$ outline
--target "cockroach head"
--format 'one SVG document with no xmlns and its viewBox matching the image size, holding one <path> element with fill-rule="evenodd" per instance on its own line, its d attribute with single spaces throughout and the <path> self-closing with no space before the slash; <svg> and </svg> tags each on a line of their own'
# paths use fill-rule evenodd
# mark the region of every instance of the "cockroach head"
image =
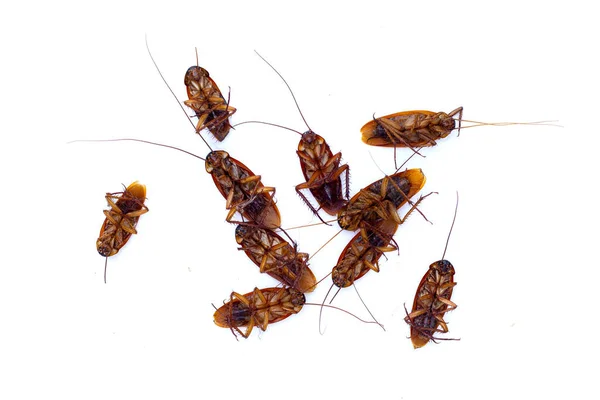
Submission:
<svg viewBox="0 0 600 400">
<path fill-rule="evenodd" d="M 197 81 L 201 79 L 203 77 L 209 77 L 209 75 L 208 71 L 201 67 L 197 66 L 191 66 L 186 72 L 184 82 L 186 86 L 192 81 Z"/>
<path fill-rule="evenodd" d="M 97 247 L 97 249 L 98 253 L 102 256 L 104 257 L 108 257 L 111 255 L 112 249 L 108 244 L 103 244 Z"/>
<path fill-rule="evenodd" d="M 223 160 L 229 157 L 228 153 L 224 151 L 211 151 L 206 157 L 205 166 L 206 164 L 206 172 L 211 173 L 213 169 L 221 167 Z"/>
<path fill-rule="evenodd" d="M 434 269 L 438 271 L 442 274 L 446 275 L 451 274 L 449 275 L 454 275 L 455 271 L 453 265 L 447 260 L 439 260 L 432 264 L 431 263 L 430 269 Z"/>
<path fill-rule="evenodd" d="M 304 294 L 297 290 L 292 288 L 289 288 L 291 296 L 290 302 L 295 306 L 302 306 L 306 303 L 306 299 Z"/>
<path fill-rule="evenodd" d="M 455 129 L 456 126 L 454 118 L 451 117 L 446 114 L 444 115 L 447 116 L 440 121 L 440 125 L 446 130 L 449 132 Z"/>
<path fill-rule="evenodd" d="M 312 143 L 320 137 L 310 129 L 302 134 L 302 142 L 306 144 L 310 144 Z"/>
</svg>

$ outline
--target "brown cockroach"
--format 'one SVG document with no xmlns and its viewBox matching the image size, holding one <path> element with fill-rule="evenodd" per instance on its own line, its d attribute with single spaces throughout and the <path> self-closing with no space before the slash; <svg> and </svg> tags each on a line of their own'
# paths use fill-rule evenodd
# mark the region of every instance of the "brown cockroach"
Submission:
<svg viewBox="0 0 600 400">
<path fill-rule="evenodd" d="M 184 101 L 184 104 L 193 110 L 198 118 L 196 126 L 196 134 L 206 128 L 214 135 L 217 140 L 223 141 L 228 134 L 231 128 L 229 118 L 236 112 L 235 108 L 230 106 L 228 100 L 226 101 L 214 80 L 209 76 L 209 72 L 205 69 L 199 66 L 197 60 L 197 65 L 189 68 L 185 74 L 184 83 L 187 89 L 188 100 Z"/>
<path fill-rule="evenodd" d="M 275 229 L 281 227 L 281 219 L 279 211 L 273 198 L 275 187 L 267 187 L 262 184 L 260 175 L 256 175 L 241 162 L 231 157 L 224 151 L 211 151 L 206 158 L 206 170 L 212 177 L 217 188 L 226 200 L 226 208 L 229 212 L 225 220 L 232 222 L 233 215 L 237 212 L 250 221 L 258 226 L 270 229 Z"/>
<path fill-rule="evenodd" d="M 557 121 L 515 122 L 493 122 L 489 123 L 462 119 L 463 107 L 459 107 L 448 113 L 417 110 L 400 112 L 373 119 L 361 128 L 362 141 L 368 145 L 388 147 L 407 147 L 416 152 L 415 148 L 435 146 L 438 140 L 445 138 L 456 128 L 460 134 L 461 129 L 488 125 L 495 126 L 518 125 L 539 125 L 560 126 L 551 123 Z M 462 122 L 473 123 L 469 126 L 462 126 Z"/>
<path fill-rule="evenodd" d="M 256 325 L 261 330 L 265 332 L 269 324 L 281 321 L 293 314 L 297 314 L 306 305 L 326 307 L 335 309 L 346 313 L 364 323 L 374 323 L 380 325 L 385 331 L 384 326 L 375 321 L 366 321 L 347 311 L 340 308 L 328 305 L 321 305 L 307 302 L 304 294 L 296 289 L 287 287 L 276 288 L 256 289 L 244 295 L 235 292 L 231 293 L 229 301 L 215 311 L 214 316 L 214 321 L 217 326 L 230 329 L 237 340 L 237 333 L 247 339 Z M 239 328 L 245 328 L 244 332 Z"/>
<path fill-rule="evenodd" d="M 302 308 L 306 301 L 304 294 L 294 288 L 282 288 L 271 288 L 261 289 L 255 288 L 253 292 L 242 295 L 235 292 L 231 293 L 229 302 L 220 307 L 214 314 L 214 321 L 217 326 L 230 329 L 237 339 L 236 332 L 247 339 L 255 326 L 259 327 L 262 331 L 266 330 L 269 323 L 275 323 L 285 319 L 293 314 L 297 314 Z M 246 327 L 245 333 L 239 328 Z"/>
<path fill-rule="evenodd" d="M 458 193 L 454 217 L 447 240 L 442 259 L 431 264 L 428 270 L 419 283 L 414 300 L 411 313 L 406 312 L 405 322 L 410 326 L 410 338 L 415 349 L 422 347 L 430 341 L 443 340 L 459 340 L 456 339 L 434 337 L 435 332 L 448 333 L 448 327 L 443 318 L 446 312 L 453 310 L 458 306 L 451 300 L 453 289 L 457 284 L 454 280 L 455 269 L 451 263 L 444 259 L 451 233 L 455 222 L 458 203 Z"/>
<path fill-rule="evenodd" d="M 146 197 L 146 186 L 136 181 L 125 188 L 123 192 L 107 193 L 105 197 L 110 208 L 104 211 L 105 219 L 100 231 L 99 237 L 96 244 L 98 253 L 107 259 L 105 261 L 104 280 L 106 284 L 106 269 L 108 257 L 115 255 L 128 241 L 132 235 L 137 233 L 135 228 L 138 222 L 140 216 L 148 212 L 148 207 L 144 204 Z"/>
<path fill-rule="evenodd" d="M 370 270 L 379 272 L 379 267 L 378 263 L 379 259 L 383 253 L 398 250 L 395 245 L 390 244 L 393 237 L 399 225 L 390 219 L 382 220 L 371 230 L 364 229 L 355 235 L 345 247 L 331 273 L 333 284 L 340 288 L 348 287 L 354 283 L 354 281 L 362 277 Z"/>
<path fill-rule="evenodd" d="M 345 164 L 341 165 L 342 152 L 334 154 L 323 137 L 315 133 L 310 127 L 305 119 L 293 92 L 285 79 L 266 59 L 256 52 L 259 57 L 272 68 L 283 81 L 290 92 L 302 119 L 309 130 L 303 133 L 280 125 L 258 121 L 247 121 L 237 125 L 245 123 L 260 123 L 275 126 L 298 133 L 301 137 L 297 150 L 301 168 L 306 182 L 296 185 L 295 189 L 297 193 L 314 214 L 324 223 L 327 223 L 317 214 L 320 209 L 333 216 L 347 203 L 349 196 L 349 166 Z M 319 205 L 318 209 L 309 201 L 302 191 L 309 190 Z"/>
<path fill-rule="evenodd" d="M 460 135 L 463 107 L 459 107 L 449 113 L 419 110 L 400 112 L 373 119 L 361 128 L 362 137 L 362 141 L 367 144 L 376 146 L 395 147 L 408 147 L 413 148 L 430 146 L 434 146 L 438 140 L 447 137 L 456 127 L 456 121 L 458 121 L 458 132 Z M 457 120 L 453 117 L 458 115 Z"/>
<path fill-rule="evenodd" d="M 362 189 L 352 197 L 346 206 L 339 211 L 338 216 L 338 223 L 342 229 L 353 231 L 363 228 L 368 228 L 373 225 L 376 221 L 383 219 L 394 218 L 398 224 L 402 223 L 395 211 L 411 200 L 409 199 L 422 189 L 426 181 L 426 179 L 421 169 L 409 169 L 383 178 L 374 182 Z"/>
<path fill-rule="evenodd" d="M 252 261 L 260 268 L 260 272 L 268 274 L 282 283 L 295 289 L 303 293 L 312 292 L 316 286 L 317 282 L 314 275 L 307 264 L 309 257 L 307 253 L 298 252 L 295 246 L 290 245 L 287 241 L 273 231 L 272 230 L 250 225 L 238 225 L 235 233 L 237 243 L 241 246 L 238 250 L 243 250 Z"/>
</svg>

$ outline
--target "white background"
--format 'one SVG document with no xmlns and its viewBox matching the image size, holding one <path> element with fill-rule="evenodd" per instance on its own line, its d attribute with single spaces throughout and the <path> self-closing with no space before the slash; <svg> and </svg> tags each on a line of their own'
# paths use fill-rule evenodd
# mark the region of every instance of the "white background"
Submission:
<svg viewBox="0 0 600 400">
<path fill-rule="evenodd" d="M 0 294 L 0 399 L 60 398 L 64 399 L 333 398 L 419 399 L 510 398 L 594 398 L 598 349 L 597 256 L 598 90 L 598 22 L 587 2 L 367 2 L 327 5 L 323 2 L 195 2 L 49 2 L 2 6 L 0 79 L 2 198 Z M 211 315 L 233 290 L 241 293 L 277 284 L 261 274 L 234 242 L 234 226 L 225 222 L 225 204 L 200 160 L 172 150 L 135 143 L 66 143 L 71 140 L 134 137 L 179 146 L 204 157 L 208 152 L 156 72 L 145 47 L 144 34 L 165 77 L 182 102 L 185 98 L 183 74 L 195 61 L 195 46 L 201 62 L 225 93 L 231 86 L 231 104 L 238 109 L 232 122 L 258 119 L 306 130 L 285 86 L 270 68 L 252 52 L 256 49 L 277 67 L 292 86 L 308 122 L 351 167 L 351 193 L 393 171 L 393 150 L 364 146 L 358 129 L 373 116 L 414 109 L 448 111 L 463 105 L 465 118 L 486 121 L 527 121 L 558 119 L 565 128 L 524 126 L 476 128 L 453 134 L 406 166 L 423 168 L 428 180 L 423 192 L 438 191 L 420 207 L 434 225 L 415 214 L 396 233 L 401 255 L 390 252 L 379 274 L 369 273 L 355 285 L 374 315 L 385 325 L 386 331 L 330 309 L 323 313 L 323 336 L 318 331 L 319 307 L 307 306 L 300 313 L 237 342 L 228 330 L 215 327 Z M 293 190 L 302 179 L 295 151 L 299 137 L 287 130 L 244 124 L 221 143 L 208 139 L 212 147 L 226 150 L 276 188 L 284 228 L 317 222 Z M 440 259 L 454 210 L 456 190 L 460 193 L 459 214 L 446 256 L 456 267 L 455 311 L 446 314 L 452 340 L 412 350 L 403 305 L 411 306 L 416 286 L 430 263 Z M 104 195 L 136 180 L 146 184 L 149 212 L 140 219 L 137 235 L 108 264 L 108 285 L 102 279 L 104 261 L 94 249 L 106 205 Z M 292 231 L 301 250 L 312 254 L 338 230 L 336 224 Z M 352 234 L 345 231 L 310 261 L 315 275 L 325 277 Z M 341 292 L 333 303 L 367 319 L 368 315 L 351 288 Z M 319 304 L 330 285 L 329 277 L 307 300 Z M 411 151 L 402 150 L 397 158 L 406 159 Z"/>
</svg>

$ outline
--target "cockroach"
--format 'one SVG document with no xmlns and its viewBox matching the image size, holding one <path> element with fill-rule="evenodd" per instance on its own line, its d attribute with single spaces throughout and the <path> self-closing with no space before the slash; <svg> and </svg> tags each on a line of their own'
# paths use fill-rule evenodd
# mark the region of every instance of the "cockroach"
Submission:
<svg viewBox="0 0 600 400">
<path fill-rule="evenodd" d="M 260 272 L 268 274 L 282 283 L 304 293 L 313 291 L 317 283 L 314 275 L 307 264 L 309 257 L 307 253 L 298 252 L 295 246 L 290 245 L 286 240 L 271 230 L 255 226 L 242 224 L 237 226 L 235 234 L 237 242 L 240 246 L 239 250 L 243 250 L 252 261 L 260 268 Z"/>
<path fill-rule="evenodd" d="M 233 291 L 230 296 L 230 301 L 219 308 L 214 314 L 214 321 L 217 326 L 231 329 L 232 333 L 237 337 L 236 332 L 248 339 L 255 325 L 265 332 L 269 323 L 275 323 L 285 319 L 291 315 L 299 312 L 302 308 L 306 301 L 304 294 L 294 288 L 283 288 L 271 288 L 261 289 L 255 288 L 253 292 L 241 295 Z M 245 332 L 242 332 L 241 327 L 246 327 Z"/>
<path fill-rule="evenodd" d="M 128 241 L 132 235 L 137 233 L 135 228 L 138 222 L 140 216 L 148 212 L 148 207 L 144 204 L 146 197 L 146 186 L 136 181 L 125 188 L 123 192 L 111 193 L 107 193 L 105 197 L 110 208 L 104 211 L 105 219 L 100 231 L 99 237 L 96 244 L 98 253 L 107 259 L 105 261 L 104 280 L 106 284 L 106 269 L 108 257 L 115 255 Z"/>
<path fill-rule="evenodd" d="M 451 233 L 455 222 L 458 205 L 458 193 L 454 217 L 447 240 L 442 259 L 431 264 L 428 270 L 421 280 L 416 292 L 411 313 L 406 312 L 405 322 L 410 326 L 410 338 L 415 349 L 422 347 L 430 341 L 443 340 L 459 340 L 456 339 L 434 337 L 435 332 L 448 333 L 448 327 L 443 317 L 446 312 L 453 310 L 458 306 L 451 300 L 453 289 L 457 284 L 454 280 L 455 269 L 449 261 L 444 259 Z"/>
<path fill-rule="evenodd" d="M 379 259 L 383 253 L 398 250 L 395 245 L 390 244 L 392 238 L 398 228 L 398 224 L 390 220 L 382 220 L 377 225 L 374 230 L 362 230 L 353 237 L 343 250 L 336 264 L 333 268 L 331 273 L 333 284 L 341 289 L 352 285 L 354 281 L 364 276 L 367 272 L 371 270 L 379 273 Z"/>
<path fill-rule="evenodd" d="M 514 125 L 540 125 L 559 126 L 551 123 L 557 121 L 513 122 L 506 122 L 488 123 L 462 119 L 463 107 L 459 107 L 448 113 L 417 110 L 400 112 L 373 119 L 361 128 L 362 141 L 368 145 L 388 147 L 407 147 L 417 152 L 416 148 L 435 146 L 438 140 L 445 138 L 456 128 L 459 136 L 461 129 L 487 125 L 499 126 Z M 463 122 L 473 123 L 469 126 L 462 126 Z"/>
<path fill-rule="evenodd" d="M 419 110 L 400 112 L 373 119 L 361 128 L 362 137 L 362 141 L 369 145 L 391 147 L 408 147 L 413 148 L 430 146 L 434 146 L 437 140 L 447 137 L 456 127 L 456 121 L 458 121 L 458 132 L 460 135 L 463 107 L 459 107 L 449 113 Z M 453 117 L 458 115 L 457 120 Z"/>
<path fill-rule="evenodd" d="M 233 215 L 237 212 L 258 226 L 270 229 L 275 229 L 281 227 L 281 219 L 279 211 L 273 198 L 275 187 L 267 187 L 262 184 L 260 175 L 256 175 L 241 162 L 231 157 L 224 151 L 211 151 L 206 158 L 206 170 L 212 177 L 217 188 L 226 200 L 226 208 L 229 212 L 225 220 L 232 222 Z"/>
<path fill-rule="evenodd" d="M 261 123 L 286 129 L 298 133 L 301 137 L 297 150 L 301 168 L 305 181 L 295 187 L 296 192 L 310 209 L 322 222 L 327 223 L 319 216 L 318 211 L 322 210 L 331 215 L 335 215 L 347 203 L 349 196 L 349 165 L 341 164 L 342 152 L 334 154 L 323 137 L 317 134 L 311 129 L 303 115 L 292 89 L 284 78 L 266 59 L 256 52 L 258 56 L 270 66 L 284 82 L 291 94 L 302 119 L 309 130 L 303 133 L 280 125 L 257 121 L 248 121 L 243 123 Z M 317 209 L 304 194 L 303 190 L 309 190 L 319 205 Z"/>
<path fill-rule="evenodd" d="M 418 192 L 422 189 L 426 181 L 426 179 L 421 169 L 409 169 L 383 178 L 374 182 L 362 189 L 352 197 L 346 206 L 339 211 L 338 216 L 338 223 L 341 228 L 346 230 L 355 231 L 360 228 L 368 227 L 380 219 L 395 218 L 398 224 L 402 223 L 395 211 L 405 204 Z"/>
<path fill-rule="evenodd" d="M 237 340 L 237 333 L 247 339 L 256 325 L 261 330 L 265 332 L 269 324 L 278 322 L 300 312 L 304 305 L 310 305 L 317 306 L 317 304 L 306 302 L 305 294 L 293 288 L 283 287 L 279 288 L 255 289 L 251 292 L 244 295 L 235 292 L 231 293 L 229 301 L 215 311 L 214 316 L 214 321 L 217 326 L 230 329 Z M 325 305 L 325 307 L 333 308 L 346 313 L 364 323 L 375 323 L 384 328 L 377 321 L 366 321 L 345 310 L 332 306 Z M 239 328 L 245 328 L 244 332 Z"/>
<path fill-rule="evenodd" d="M 217 140 L 223 141 L 228 134 L 231 128 L 229 118 L 236 112 L 235 108 L 229 105 L 229 100 L 226 101 L 214 80 L 209 75 L 209 71 L 197 65 L 189 68 L 185 74 L 184 83 L 187 89 L 188 100 L 184 101 L 184 104 L 193 110 L 198 118 L 196 126 L 196 134 L 206 128 L 214 135 Z"/>
</svg>

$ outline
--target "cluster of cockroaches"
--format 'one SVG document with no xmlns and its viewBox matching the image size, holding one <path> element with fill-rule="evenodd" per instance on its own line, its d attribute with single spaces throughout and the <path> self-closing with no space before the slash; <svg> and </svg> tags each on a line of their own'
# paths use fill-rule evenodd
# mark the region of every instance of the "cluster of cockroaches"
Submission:
<svg viewBox="0 0 600 400">
<path fill-rule="evenodd" d="M 206 140 L 202 138 L 211 152 L 202 159 L 217 188 L 226 201 L 226 221 L 237 224 L 235 235 L 237 244 L 258 267 L 261 273 L 266 273 L 280 282 L 281 286 L 254 290 L 248 294 L 231 293 L 229 300 L 214 313 L 215 323 L 247 338 L 255 326 L 264 331 L 270 323 L 275 323 L 299 312 L 306 303 L 305 294 L 313 291 L 318 282 L 308 265 L 309 255 L 298 251 L 296 243 L 291 244 L 275 231 L 286 233 L 281 227 L 281 216 L 274 200 L 275 188 L 263 184 L 260 176 L 223 150 L 213 150 Z M 263 58 L 266 63 L 279 75 L 289 89 L 308 130 L 300 135 L 297 153 L 305 181 L 296 186 L 296 192 L 316 217 L 326 224 L 319 211 L 335 216 L 341 229 L 358 232 L 345 247 L 331 273 L 333 284 L 341 289 L 352 285 L 369 271 L 379 272 L 379 259 L 384 253 L 399 249 L 394 236 L 398 228 L 415 209 L 430 194 L 420 197 L 415 203 L 411 200 L 424 186 L 426 179 L 421 169 L 398 170 L 393 174 L 371 183 L 350 198 L 348 165 L 341 163 L 341 153 L 333 154 L 325 139 L 310 129 L 288 84 L 277 70 Z M 362 139 L 368 145 L 394 147 L 394 161 L 397 147 L 408 147 L 418 154 L 420 148 L 435 145 L 438 140 L 447 137 L 458 126 L 459 134 L 462 122 L 462 106 L 449 113 L 424 111 L 406 111 L 374 119 L 361 127 Z M 415 349 L 437 339 L 436 333 L 449 331 L 443 315 L 457 306 L 450 300 L 454 285 L 454 267 L 443 256 L 442 260 L 432 263 L 418 286 L 411 312 L 406 311 L 405 321 L 410 327 L 410 336 Z M 218 141 L 223 141 L 232 127 L 229 119 L 236 111 L 225 98 L 206 70 L 197 65 L 187 69 L 184 81 L 189 99 L 183 103 L 194 112 L 198 120 L 194 125 L 196 134 L 207 129 Z M 117 253 L 135 232 L 139 217 L 148 211 L 145 186 L 135 181 L 122 192 L 105 194 L 110 210 L 104 211 L 106 218 L 97 241 L 98 253 L 107 258 Z M 398 210 L 405 204 L 412 206 L 402 219 L 398 214 Z M 167 147 L 171 146 L 134 139 L 115 139 L 138 141 Z M 318 204 L 314 205 L 306 195 L 307 189 Z M 266 122 L 247 121 L 277 126 Z M 104 277 L 106 283 L 106 263 Z"/>
</svg>

